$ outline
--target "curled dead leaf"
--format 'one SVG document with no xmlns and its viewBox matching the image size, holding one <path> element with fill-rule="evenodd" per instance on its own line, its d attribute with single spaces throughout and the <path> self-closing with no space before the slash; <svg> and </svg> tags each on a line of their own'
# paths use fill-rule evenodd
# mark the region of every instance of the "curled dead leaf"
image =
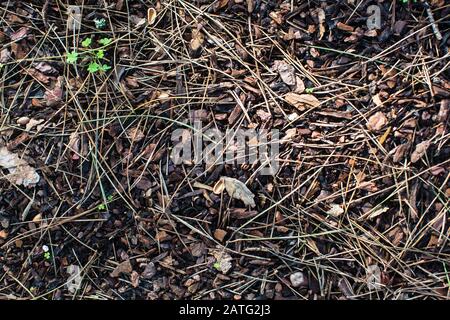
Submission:
<svg viewBox="0 0 450 320">
<path fill-rule="evenodd" d="M 58 77 L 57 81 L 52 89 L 48 89 L 44 94 L 44 99 L 46 106 L 51 107 L 57 106 L 58 105 L 62 102 L 62 98 L 63 94 L 62 85 L 63 77 Z"/>
<path fill-rule="evenodd" d="M 156 20 L 157 14 L 156 10 L 153 8 L 149 8 L 147 12 L 147 22 L 150 26 L 154 24 Z"/>
<path fill-rule="evenodd" d="M 16 154 L 10 152 L 5 146 L 0 149 L 0 167 L 2 167 L 11 173 L 5 176 L 11 183 L 18 185 L 23 185 L 26 187 L 31 186 L 35 186 L 39 182 L 40 178 L 35 169 L 28 165 L 26 161 L 22 159 Z"/>
<path fill-rule="evenodd" d="M 423 142 L 418 144 L 415 149 L 411 155 L 411 162 L 414 163 L 418 161 L 426 154 L 427 150 L 431 144 L 431 141 L 425 141 Z"/>
<path fill-rule="evenodd" d="M 396 163 L 400 162 L 404 157 L 405 154 L 409 147 L 409 143 L 405 143 L 396 147 L 393 151 L 393 162 Z"/>
<path fill-rule="evenodd" d="M 256 205 L 254 199 L 254 194 L 249 190 L 245 184 L 238 180 L 234 178 L 226 177 L 221 177 L 214 187 L 213 190 L 214 193 L 219 194 L 225 189 L 230 197 L 240 200 L 247 206 L 255 207 Z"/>
<path fill-rule="evenodd" d="M 296 83 L 295 68 L 291 65 L 281 60 L 276 60 L 273 66 L 273 70 L 276 70 L 279 74 L 283 82 L 287 84 L 288 85 L 292 86 L 296 85 Z"/>
</svg>

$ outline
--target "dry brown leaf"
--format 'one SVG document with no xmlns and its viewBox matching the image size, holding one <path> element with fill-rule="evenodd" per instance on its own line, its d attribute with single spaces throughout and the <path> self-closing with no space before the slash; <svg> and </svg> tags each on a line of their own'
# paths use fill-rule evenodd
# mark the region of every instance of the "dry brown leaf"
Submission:
<svg viewBox="0 0 450 320">
<path fill-rule="evenodd" d="M 281 13 L 279 12 L 277 12 L 273 11 L 269 13 L 270 18 L 271 18 L 279 25 L 281 25 L 283 22 L 283 17 Z"/>
<path fill-rule="evenodd" d="M 78 132 L 74 132 L 70 134 L 68 145 L 68 148 L 74 153 L 72 157 L 73 160 L 77 160 L 79 159 L 80 147 L 80 138 Z"/>
<path fill-rule="evenodd" d="M 132 266 L 129 260 L 126 260 L 118 265 L 111 273 L 111 277 L 118 277 L 121 273 L 130 274 L 132 271 Z"/>
<path fill-rule="evenodd" d="M 214 250 L 212 253 L 215 259 L 216 259 L 216 263 L 214 264 L 215 268 L 225 274 L 232 268 L 232 257 L 227 253 L 222 250 Z"/>
<path fill-rule="evenodd" d="M 28 27 L 21 27 L 20 29 L 15 32 L 12 33 L 10 37 L 11 40 L 14 41 L 18 41 L 25 38 L 28 35 L 29 29 Z"/>
<path fill-rule="evenodd" d="M 211 7 L 214 13 L 228 5 L 229 1 L 230 0 L 216 0 L 211 6 Z"/>
<path fill-rule="evenodd" d="M 415 149 L 411 155 L 411 162 L 414 163 L 421 159 L 426 153 L 427 150 L 431 144 L 431 141 L 425 141 L 423 142 L 418 144 Z"/>
<path fill-rule="evenodd" d="M 154 24 L 156 20 L 157 14 L 156 10 L 153 8 L 149 8 L 147 12 L 147 22 L 150 26 Z"/>
<path fill-rule="evenodd" d="M 131 281 L 132 286 L 135 288 L 137 288 L 139 285 L 139 278 L 140 278 L 138 273 L 136 271 L 132 271 L 130 279 Z"/>
<path fill-rule="evenodd" d="M 303 80 L 298 76 L 296 76 L 296 85 L 294 91 L 296 93 L 300 94 L 304 92 L 305 90 L 305 86 Z"/>
<path fill-rule="evenodd" d="M 380 98 L 379 94 L 375 94 L 377 95 L 372 96 L 372 100 L 375 104 L 377 107 L 381 107 L 383 104 Z"/>
<path fill-rule="evenodd" d="M 190 42 L 190 44 L 191 50 L 195 52 L 199 50 L 202 46 L 204 42 L 204 36 L 202 32 L 198 30 L 194 30 L 192 33 L 192 38 Z"/>
<path fill-rule="evenodd" d="M 36 223 L 37 224 L 41 222 L 42 220 L 42 215 L 43 214 L 39 213 L 37 215 L 33 217 L 32 222 Z"/>
<path fill-rule="evenodd" d="M 38 120 L 34 119 L 30 119 L 26 125 L 25 131 L 28 132 L 33 128 L 36 126 L 37 126 L 43 122 L 44 122 L 44 119 L 40 119 Z M 39 129 L 39 127 L 37 131 L 41 131 Z"/>
<path fill-rule="evenodd" d="M 213 188 L 213 193 L 217 194 L 218 195 L 222 193 L 225 188 L 224 180 L 223 179 L 219 179 L 216 183 Z"/>
<path fill-rule="evenodd" d="M 276 70 L 279 74 L 283 82 L 287 84 L 288 85 L 292 86 L 296 85 L 296 83 L 295 68 L 291 65 L 281 60 L 276 60 L 274 63 L 273 68 L 274 72 Z"/>
<path fill-rule="evenodd" d="M 1 230 L 0 233 L 0 239 L 6 239 L 8 235 L 8 232 L 5 230 Z"/>
<path fill-rule="evenodd" d="M 81 27 L 81 23 L 82 17 L 81 10 L 79 6 L 71 5 L 72 6 L 68 6 L 68 12 L 67 10 L 68 17 L 67 22 L 67 26 L 70 31 L 75 30 L 75 31 L 79 31 Z"/>
<path fill-rule="evenodd" d="M 271 119 L 271 117 L 272 117 L 270 113 L 265 111 L 261 109 L 258 109 L 256 112 L 256 113 L 260 118 L 261 120 L 265 122 Z"/>
<path fill-rule="evenodd" d="M 62 85 L 63 77 L 58 77 L 53 89 L 48 89 L 44 94 L 44 99 L 46 106 L 51 107 L 53 107 L 59 105 L 62 101 L 63 92 L 62 89 Z"/>
<path fill-rule="evenodd" d="M 0 52 L 0 63 L 5 64 L 3 63 L 7 63 L 10 59 L 12 59 L 10 50 L 7 48 L 3 48 Z"/>
<path fill-rule="evenodd" d="M 379 111 L 373 115 L 368 119 L 367 128 L 371 131 L 378 131 L 380 130 L 387 124 L 388 120 L 384 114 L 383 112 Z"/>
<path fill-rule="evenodd" d="M 225 230 L 220 229 L 216 229 L 214 232 L 214 238 L 222 242 L 224 239 L 227 233 Z"/>
<path fill-rule="evenodd" d="M 49 83 L 51 78 L 55 78 L 46 75 L 34 68 L 30 68 L 26 70 L 25 69 L 26 74 L 27 74 L 36 79 L 36 80 L 45 84 L 47 84 Z"/>
<path fill-rule="evenodd" d="M 226 177 L 221 177 L 220 179 L 213 188 L 215 193 L 220 194 L 225 188 L 230 197 L 240 200 L 247 206 L 248 205 L 252 207 L 256 206 L 254 199 L 254 194 L 247 188 L 245 184 L 238 180 L 234 178 Z"/>
<path fill-rule="evenodd" d="M 403 158 L 410 145 L 409 143 L 406 143 L 398 146 L 394 149 L 393 162 L 396 163 L 400 162 Z"/>
<path fill-rule="evenodd" d="M 301 111 L 304 111 L 306 106 L 313 107 L 317 107 L 320 105 L 320 101 L 314 96 L 310 94 L 299 94 L 291 92 L 285 95 L 285 100 L 290 104 Z"/>
<path fill-rule="evenodd" d="M 325 21 L 326 15 L 325 17 L 325 12 L 323 9 L 319 8 L 318 10 L 317 8 L 317 14 L 319 22 L 319 33 L 320 35 L 319 40 L 321 40 L 325 32 Z"/>
<path fill-rule="evenodd" d="M 5 176 L 11 183 L 18 185 L 23 185 L 26 187 L 31 186 L 35 186 L 39 182 L 40 178 L 35 169 L 28 165 L 26 161 L 22 159 L 16 154 L 10 152 L 5 146 L 0 149 L 0 167 L 7 169 L 11 173 Z"/>
<path fill-rule="evenodd" d="M 128 129 L 126 132 L 128 138 L 131 139 L 132 142 L 138 142 L 142 140 L 145 136 L 143 132 L 137 127 L 135 127 Z"/>
</svg>

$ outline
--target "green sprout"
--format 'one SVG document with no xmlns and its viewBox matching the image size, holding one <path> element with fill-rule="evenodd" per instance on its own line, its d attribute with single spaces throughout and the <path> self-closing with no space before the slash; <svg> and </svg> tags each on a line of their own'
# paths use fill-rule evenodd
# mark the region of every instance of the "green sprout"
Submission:
<svg viewBox="0 0 450 320">
<path fill-rule="evenodd" d="M 99 64 L 95 62 L 91 62 L 88 66 L 87 71 L 91 73 L 94 73 L 100 70 L 100 66 Z"/>
<path fill-rule="evenodd" d="M 220 271 L 221 267 L 219 262 L 215 262 L 213 266 L 214 268 Z"/>
<path fill-rule="evenodd" d="M 98 211 L 101 211 L 106 209 L 106 204 L 104 203 L 102 203 L 98 205 L 97 208 Z M 113 195 L 108 195 L 107 198 L 107 202 L 111 202 L 113 199 Z M 99 65 L 100 70 L 104 71 L 101 68 L 105 67 L 104 66 Z M 108 68 L 110 68 L 109 66 L 105 66 Z"/>
<path fill-rule="evenodd" d="M 100 59 L 104 58 L 104 54 L 105 54 L 104 50 L 103 50 L 99 49 L 101 50 L 96 51 L 96 56 L 99 60 Z"/>
<path fill-rule="evenodd" d="M 84 51 L 79 53 L 74 50 L 66 54 L 66 62 L 69 64 L 75 64 L 78 60 L 79 56 L 83 55 L 87 56 L 87 60 L 89 64 L 87 66 L 87 70 L 89 73 L 104 72 L 112 68 L 107 64 L 101 64 L 100 60 L 105 58 L 105 50 L 99 48 L 92 48 L 93 38 L 89 37 L 84 39 L 81 43 L 81 46 L 85 48 L 91 48 L 93 49 Z M 103 38 L 97 41 L 102 45 L 106 46 L 112 43 L 112 38 Z"/>
<path fill-rule="evenodd" d="M 97 41 L 104 46 L 106 46 L 110 44 L 111 44 L 112 40 L 111 38 L 103 38 Z"/>
<path fill-rule="evenodd" d="M 44 257 L 47 261 L 48 260 L 52 257 L 51 256 L 50 252 L 44 252 Z"/>
<path fill-rule="evenodd" d="M 108 65 L 104 64 L 100 64 L 99 67 L 99 71 L 105 72 L 110 69 L 112 68 Z"/>
<path fill-rule="evenodd" d="M 67 63 L 71 64 L 75 64 L 77 61 L 78 57 L 78 53 L 74 51 L 73 51 L 69 53 L 67 53 L 67 57 L 66 59 Z"/>
<path fill-rule="evenodd" d="M 84 48 L 86 48 L 90 47 L 90 46 L 92 43 L 92 38 L 87 38 L 83 40 L 81 44 Z"/>
<path fill-rule="evenodd" d="M 103 29 L 106 25 L 106 20 L 103 18 L 99 19 L 94 19 L 94 22 L 97 29 Z"/>
<path fill-rule="evenodd" d="M 305 92 L 309 94 L 313 93 L 314 89 L 315 88 L 307 88 L 306 87 Z"/>
</svg>

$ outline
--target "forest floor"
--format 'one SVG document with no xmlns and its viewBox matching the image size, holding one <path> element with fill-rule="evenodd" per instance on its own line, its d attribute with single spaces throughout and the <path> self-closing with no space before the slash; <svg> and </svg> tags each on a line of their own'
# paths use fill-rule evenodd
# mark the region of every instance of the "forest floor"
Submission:
<svg viewBox="0 0 450 320">
<path fill-rule="evenodd" d="M 450 194 L 449 91 L 450 4 L 444 0 L 412 1 L 380 1 L 166 0 L 156 1 L 92 0 L 0 1 L 0 299 L 450 299 L 449 198 Z M 199 131 L 204 138 L 206 129 L 279 130 L 277 167 L 273 175 L 264 174 L 262 162 L 249 163 L 190 161 L 175 163 L 173 133 L 181 131 L 190 144 L 191 133 Z M 202 122 L 203 128 L 195 131 L 194 122 Z"/>
</svg>

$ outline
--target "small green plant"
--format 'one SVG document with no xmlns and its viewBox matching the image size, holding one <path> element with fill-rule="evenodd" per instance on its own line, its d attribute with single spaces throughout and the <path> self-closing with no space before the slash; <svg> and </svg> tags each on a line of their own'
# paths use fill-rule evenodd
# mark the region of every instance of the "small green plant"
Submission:
<svg viewBox="0 0 450 320">
<path fill-rule="evenodd" d="M 100 211 L 106 210 L 106 204 L 104 203 L 102 203 L 97 206 L 97 210 Z M 108 195 L 107 198 L 107 202 L 111 202 L 113 199 L 113 195 Z"/>
<path fill-rule="evenodd" d="M 306 87 L 305 92 L 309 94 L 313 93 L 314 89 L 315 88 L 307 88 Z"/>
<path fill-rule="evenodd" d="M 215 262 L 213 266 L 213 267 L 219 271 L 220 271 L 221 267 L 219 262 Z"/>
<path fill-rule="evenodd" d="M 98 40 L 98 43 L 103 44 L 101 45 L 106 46 L 110 44 L 111 44 L 112 40 L 111 38 L 102 38 Z"/>
<path fill-rule="evenodd" d="M 104 57 L 104 50 L 103 50 L 99 49 L 101 50 L 96 51 L 96 57 L 99 59 L 103 59 Z"/>
<path fill-rule="evenodd" d="M 94 22 L 97 29 L 102 29 L 106 27 L 106 20 L 103 18 L 99 19 L 94 19 Z"/>
<path fill-rule="evenodd" d="M 51 254 L 48 246 L 47 245 L 43 245 L 42 248 L 44 252 L 44 254 L 43 255 L 46 260 L 50 260 L 51 256 Z"/>
<path fill-rule="evenodd" d="M 78 53 L 75 51 L 73 51 L 67 54 L 67 58 L 66 59 L 67 63 L 71 64 L 75 64 L 77 62 L 78 58 Z"/>
<path fill-rule="evenodd" d="M 84 52 L 85 53 L 80 53 L 76 51 L 72 51 L 66 54 L 66 62 L 69 64 L 76 64 L 80 55 L 84 54 L 88 55 L 89 59 L 89 63 L 86 70 L 90 73 L 103 72 L 108 71 L 106 70 L 112 69 L 110 65 L 101 63 L 100 59 L 101 60 L 105 58 L 105 49 L 97 49 L 91 48 L 93 41 L 92 37 L 84 39 L 81 43 L 82 48 L 91 49 Z M 102 38 L 97 41 L 105 47 L 112 43 L 112 38 Z"/>
<path fill-rule="evenodd" d="M 82 46 L 82 47 L 86 48 L 90 47 L 90 46 L 92 43 L 92 38 L 87 38 L 83 40 L 81 44 Z"/>
</svg>

